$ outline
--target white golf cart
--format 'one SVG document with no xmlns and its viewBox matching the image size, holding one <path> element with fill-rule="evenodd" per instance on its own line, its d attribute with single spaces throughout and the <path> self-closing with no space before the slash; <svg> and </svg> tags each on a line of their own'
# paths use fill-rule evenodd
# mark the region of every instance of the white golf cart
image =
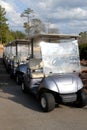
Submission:
<svg viewBox="0 0 87 130">
<path fill-rule="evenodd" d="M 52 110 L 55 108 L 55 104 L 66 103 L 73 103 L 78 107 L 82 107 L 86 105 L 87 96 L 83 89 L 83 84 L 79 76 L 80 70 L 79 50 L 78 49 L 78 35 L 74 35 L 48 34 L 37 34 L 39 35 L 35 35 L 29 38 L 31 41 L 31 57 L 29 60 L 29 65 L 27 70 L 25 74 L 24 73 L 24 78 L 21 87 L 23 92 L 27 92 L 28 90 L 32 93 L 36 95 L 40 101 L 43 111 L 47 112 Z"/>
</svg>

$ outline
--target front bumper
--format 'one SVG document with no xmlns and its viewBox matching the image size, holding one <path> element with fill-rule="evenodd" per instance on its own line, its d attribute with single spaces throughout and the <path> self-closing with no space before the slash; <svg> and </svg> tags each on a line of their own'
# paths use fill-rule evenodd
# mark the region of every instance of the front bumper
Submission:
<svg viewBox="0 0 87 130">
<path fill-rule="evenodd" d="M 76 101 L 77 99 L 77 94 L 75 93 L 71 93 L 73 94 L 61 94 L 60 96 L 62 100 L 63 103 L 67 103 Z"/>
</svg>

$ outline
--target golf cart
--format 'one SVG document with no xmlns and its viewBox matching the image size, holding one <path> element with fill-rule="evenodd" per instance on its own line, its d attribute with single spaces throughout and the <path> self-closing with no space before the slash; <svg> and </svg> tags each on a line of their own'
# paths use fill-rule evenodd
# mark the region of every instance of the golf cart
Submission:
<svg viewBox="0 0 87 130">
<path fill-rule="evenodd" d="M 9 50 L 8 52 L 7 50 L 8 46 L 6 46 L 8 45 L 4 46 L 3 57 L 3 61 L 6 68 L 7 70 L 8 66 L 7 68 L 8 55 Z"/>
<path fill-rule="evenodd" d="M 12 66 L 11 67 L 10 76 L 11 78 L 15 78 L 18 84 L 21 84 L 23 75 L 26 71 L 28 59 L 29 54 L 30 50 L 28 49 L 30 49 L 29 44 L 29 40 L 21 39 L 17 39 L 13 41 L 12 44 L 14 47 L 15 45 L 16 55 L 14 57 Z"/>
<path fill-rule="evenodd" d="M 3 59 L 6 69 L 8 73 L 10 72 L 13 61 L 13 59 L 15 55 L 16 51 L 15 50 L 15 46 L 12 46 L 11 42 L 9 42 L 4 48 Z"/>
<path fill-rule="evenodd" d="M 24 77 L 23 80 L 21 87 L 22 91 L 24 92 L 28 92 L 28 90 L 36 96 L 40 101 L 43 111 L 47 112 L 52 110 L 55 108 L 55 104 L 68 103 L 72 103 L 76 105 L 74 106 L 81 107 L 82 107 L 86 105 L 86 99 L 87 101 L 86 94 L 83 89 L 83 84 L 79 76 L 80 70 L 79 50 L 78 49 L 78 35 L 74 35 L 48 34 L 39 34 L 31 37 L 30 36 L 31 44 L 31 53 L 32 55 L 30 59 L 29 60 L 29 64 L 26 72 L 23 77 Z"/>
</svg>

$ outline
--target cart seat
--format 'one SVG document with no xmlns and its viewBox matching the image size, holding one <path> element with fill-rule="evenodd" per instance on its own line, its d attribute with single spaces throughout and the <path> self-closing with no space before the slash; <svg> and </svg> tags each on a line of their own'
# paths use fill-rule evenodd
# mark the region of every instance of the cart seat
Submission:
<svg viewBox="0 0 87 130">
<path fill-rule="evenodd" d="M 38 73 L 36 72 L 32 72 L 30 75 L 30 77 L 34 79 L 39 78 L 43 78 L 44 76 L 44 74 L 39 72 Z"/>
<path fill-rule="evenodd" d="M 27 57 L 28 56 L 23 56 L 20 58 L 20 62 L 22 62 L 26 61 Z"/>
<path fill-rule="evenodd" d="M 43 72 L 38 71 L 38 70 L 40 70 L 41 68 L 43 68 L 43 64 L 41 59 L 35 59 L 35 58 L 30 59 L 30 61 L 29 61 L 29 67 L 31 71 L 31 74 L 30 74 L 31 78 L 43 78 L 44 76 Z M 36 70 L 37 70 L 37 71 Z M 36 71 L 36 72 L 35 71 Z"/>
<path fill-rule="evenodd" d="M 29 67 L 31 70 L 35 70 L 43 68 L 43 64 L 41 59 L 37 59 L 33 58 L 29 60 Z"/>
</svg>

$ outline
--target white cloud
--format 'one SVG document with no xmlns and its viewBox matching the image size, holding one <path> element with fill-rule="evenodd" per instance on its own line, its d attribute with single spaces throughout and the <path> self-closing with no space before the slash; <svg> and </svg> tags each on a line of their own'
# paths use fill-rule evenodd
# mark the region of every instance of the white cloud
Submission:
<svg viewBox="0 0 87 130">
<path fill-rule="evenodd" d="M 50 15 L 51 18 L 58 19 L 83 19 L 87 17 L 87 10 L 85 10 L 80 8 L 66 9 L 61 8 L 57 9 L 54 13 L 53 11 Z"/>
<path fill-rule="evenodd" d="M 7 12 L 11 12 L 13 10 L 12 6 L 8 3 L 5 2 L 1 0 L 0 3 L 2 6 L 3 7 L 4 7 Z"/>
</svg>

